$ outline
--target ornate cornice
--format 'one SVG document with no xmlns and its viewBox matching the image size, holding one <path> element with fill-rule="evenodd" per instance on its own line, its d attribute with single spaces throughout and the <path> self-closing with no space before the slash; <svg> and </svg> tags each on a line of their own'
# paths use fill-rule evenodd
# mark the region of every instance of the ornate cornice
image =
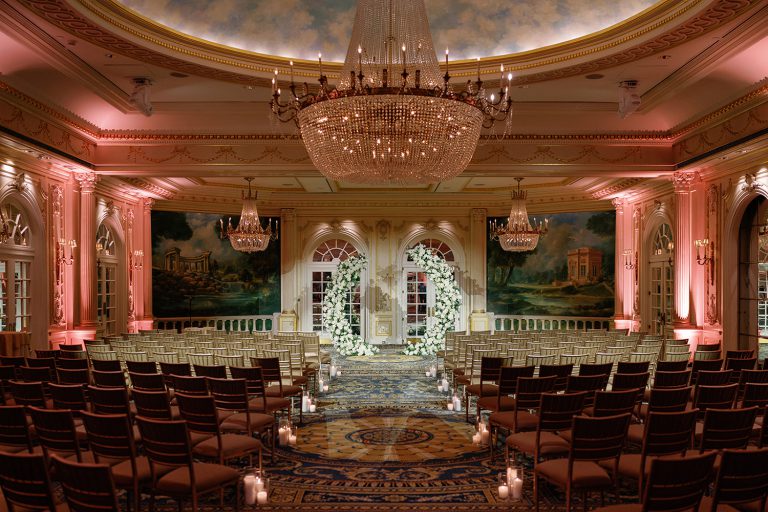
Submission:
<svg viewBox="0 0 768 512">
<path fill-rule="evenodd" d="M 122 180 L 136 188 L 161 197 L 164 199 L 172 199 L 175 194 L 162 187 L 153 184 L 141 178 L 127 177 Z"/>
<path fill-rule="evenodd" d="M 95 191 L 96 185 L 100 177 L 94 172 L 74 172 L 74 178 L 79 184 L 81 193 L 87 193 L 91 194 Z"/>
<path fill-rule="evenodd" d="M 591 194 L 593 199 L 603 199 L 608 196 L 613 195 L 633 187 L 643 182 L 644 180 L 640 178 L 636 178 L 634 179 L 623 180 L 619 183 L 602 189 Z"/>
</svg>

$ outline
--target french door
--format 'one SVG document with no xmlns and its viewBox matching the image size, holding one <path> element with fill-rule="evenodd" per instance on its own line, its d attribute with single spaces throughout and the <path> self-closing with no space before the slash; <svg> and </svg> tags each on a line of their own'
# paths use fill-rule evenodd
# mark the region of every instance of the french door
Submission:
<svg viewBox="0 0 768 512">
<path fill-rule="evenodd" d="M 652 262 L 650 268 L 651 278 L 650 299 L 650 309 L 651 333 L 660 335 L 669 334 L 673 326 L 673 288 L 674 284 L 673 267 L 665 261 L 663 262 Z"/>
<path fill-rule="evenodd" d="M 425 272 L 415 269 L 405 269 L 403 278 L 405 283 L 403 302 L 405 306 L 403 322 L 404 326 L 404 333 L 406 338 L 423 337 L 426 332 L 427 328 L 431 326 L 434 320 L 435 298 L 435 291 L 432 283 Z"/>
<path fill-rule="evenodd" d="M 97 268 L 97 319 L 99 324 L 102 328 L 105 335 L 110 335 L 119 334 L 116 332 L 117 298 L 117 261 L 99 261 Z"/>
</svg>

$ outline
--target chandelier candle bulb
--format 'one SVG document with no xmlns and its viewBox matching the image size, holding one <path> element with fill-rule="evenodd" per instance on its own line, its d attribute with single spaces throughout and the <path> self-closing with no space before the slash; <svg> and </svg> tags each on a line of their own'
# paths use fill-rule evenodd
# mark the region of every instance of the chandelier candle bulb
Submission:
<svg viewBox="0 0 768 512">
<path fill-rule="evenodd" d="M 479 84 L 481 81 L 480 64 L 481 58 L 479 57 L 477 57 L 477 80 Z"/>
<path fill-rule="evenodd" d="M 319 69 L 320 76 L 321 78 L 323 77 L 322 58 L 322 53 L 318 53 Z"/>
</svg>

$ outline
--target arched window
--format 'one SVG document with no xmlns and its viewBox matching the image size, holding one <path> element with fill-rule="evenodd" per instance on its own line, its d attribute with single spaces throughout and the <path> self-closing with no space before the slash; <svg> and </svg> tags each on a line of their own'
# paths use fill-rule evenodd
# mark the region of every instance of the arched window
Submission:
<svg viewBox="0 0 768 512">
<path fill-rule="evenodd" d="M 322 307 L 327 287 L 331 280 L 334 271 L 340 262 L 344 261 L 353 256 L 358 255 L 358 251 L 350 242 L 339 239 L 332 239 L 319 244 L 313 253 L 310 270 L 311 280 L 311 307 L 312 331 L 322 331 L 324 321 L 322 311 Z M 361 298 L 361 289 L 359 284 L 355 287 L 350 289 L 345 309 L 353 333 L 361 335 L 362 329 Z"/>
<path fill-rule="evenodd" d="M 0 242 L 0 309 L 0 330 L 29 331 L 31 322 L 31 301 L 32 277 L 31 269 L 34 252 L 30 246 L 31 234 L 27 221 L 21 211 L 11 203 L 0 205 Z"/>
<path fill-rule="evenodd" d="M 117 314 L 117 281 L 118 259 L 116 255 L 116 249 L 115 240 L 112 232 L 106 224 L 101 223 L 96 234 L 97 276 L 97 320 L 104 330 L 104 334 L 117 334 L 116 318 Z"/>
<path fill-rule="evenodd" d="M 674 272 L 673 268 L 674 252 L 674 240 L 670 224 L 662 223 L 656 231 L 653 236 L 649 261 L 650 279 L 650 292 L 649 296 L 650 302 L 649 330 L 654 334 L 668 334 L 673 325 L 674 287 Z"/>
<path fill-rule="evenodd" d="M 443 241 L 436 239 L 428 238 L 430 239 L 424 239 L 412 245 L 410 248 L 420 245 L 424 245 L 427 249 L 431 249 L 433 253 L 439 256 L 447 262 L 453 262 L 455 259 L 452 249 Z M 409 255 L 407 261 L 412 262 L 412 259 Z"/>
</svg>

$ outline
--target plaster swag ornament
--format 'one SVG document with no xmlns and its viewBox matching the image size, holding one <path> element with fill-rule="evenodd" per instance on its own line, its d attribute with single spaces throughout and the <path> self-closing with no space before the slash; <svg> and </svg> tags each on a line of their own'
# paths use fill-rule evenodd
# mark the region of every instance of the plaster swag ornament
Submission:
<svg viewBox="0 0 768 512">
<path fill-rule="evenodd" d="M 416 343 L 407 345 L 404 349 L 404 354 L 411 355 L 433 355 L 444 348 L 445 334 L 449 329 L 453 329 L 458 318 L 462 301 L 461 292 L 455 280 L 453 268 L 442 258 L 420 243 L 406 253 L 417 266 L 423 269 L 435 286 L 436 298 L 434 323 L 428 327 L 423 338 Z"/>
<path fill-rule="evenodd" d="M 328 286 L 323 304 L 324 329 L 329 332 L 334 346 L 340 354 L 345 356 L 356 355 L 373 355 L 379 352 L 379 348 L 370 344 L 352 332 L 345 308 L 350 288 L 359 282 L 361 272 L 367 265 L 367 257 L 358 255 L 349 258 L 339 264 Z"/>
</svg>

